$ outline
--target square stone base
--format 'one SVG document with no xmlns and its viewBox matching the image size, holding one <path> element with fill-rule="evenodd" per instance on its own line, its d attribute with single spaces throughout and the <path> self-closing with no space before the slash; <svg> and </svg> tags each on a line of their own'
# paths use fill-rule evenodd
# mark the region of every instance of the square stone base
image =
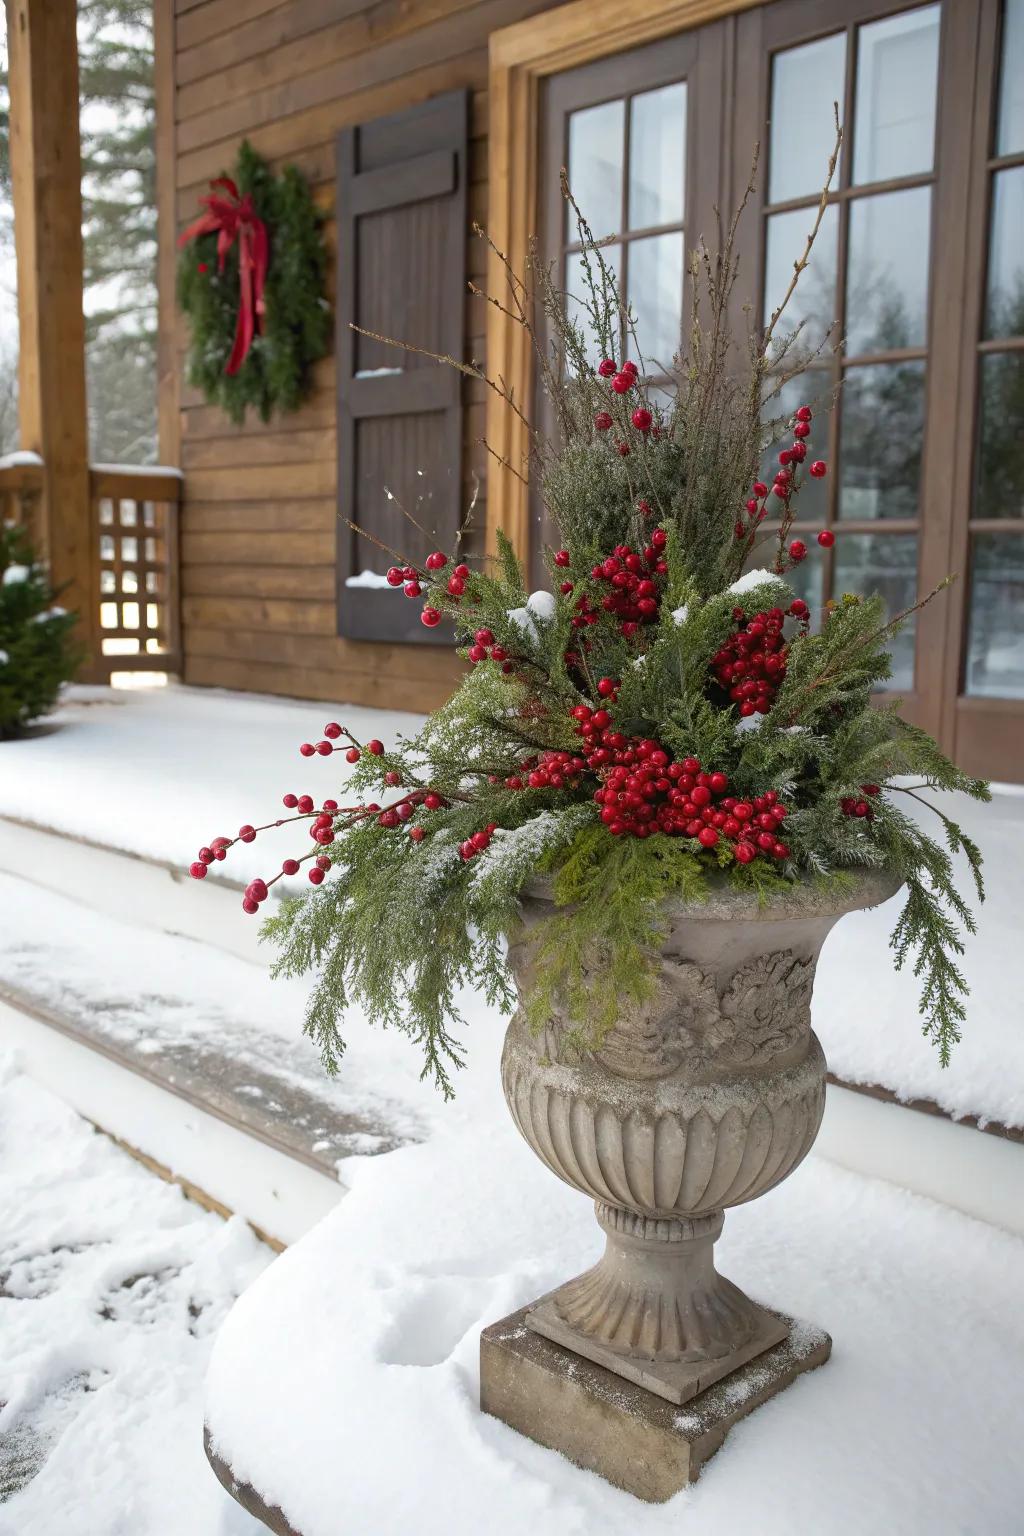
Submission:
<svg viewBox="0 0 1024 1536">
<path fill-rule="evenodd" d="M 535 1303 L 486 1328 L 481 1335 L 481 1409 L 644 1501 L 661 1503 L 698 1478 L 701 1466 L 720 1447 L 733 1424 L 795 1380 L 799 1374 L 825 1363 L 831 1351 L 831 1339 L 825 1332 L 777 1313 L 767 1314 L 786 1326 L 787 1338 L 690 1400 L 683 1409 L 554 1343 L 526 1325 Z"/>
<path fill-rule="evenodd" d="M 685 1404 L 720 1380 L 736 1371 L 786 1338 L 789 1333 L 789 1321 L 764 1308 L 756 1307 L 758 1326 L 753 1338 L 742 1348 L 717 1361 L 675 1362 L 635 1361 L 619 1354 L 567 1325 L 559 1315 L 555 1296 L 536 1304 L 527 1314 L 527 1326 L 535 1332 L 678 1406 Z"/>
</svg>

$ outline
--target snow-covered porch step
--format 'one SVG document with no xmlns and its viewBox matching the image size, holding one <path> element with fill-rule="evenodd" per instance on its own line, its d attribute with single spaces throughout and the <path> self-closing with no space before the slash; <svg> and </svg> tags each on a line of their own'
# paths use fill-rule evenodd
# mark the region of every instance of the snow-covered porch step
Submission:
<svg viewBox="0 0 1024 1536">
<path fill-rule="evenodd" d="M 303 989 L 271 983 L 264 968 L 200 943 L 121 922 L 16 877 L 0 874 L 0 907 L 6 916 L 0 936 L 0 1041 L 18 1048 L 28 1069 L 93 1121 L 149 1155 L 280 1241 L 291 1242 L 331 1208 L 343 1192 L 345 1160 L 384 1153 L 424 1135 L 424 1121 L 412 1098 L 412 1074 L 389 1074 L 364 1057 L 351 1063 L 340 1081 L 327 1078 L 312 1044 L 301 1037 Z"/>
</svg>

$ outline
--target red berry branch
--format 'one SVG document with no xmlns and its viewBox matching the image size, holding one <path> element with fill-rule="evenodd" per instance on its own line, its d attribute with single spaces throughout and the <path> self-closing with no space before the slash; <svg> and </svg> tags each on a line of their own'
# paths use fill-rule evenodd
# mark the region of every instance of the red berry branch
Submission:
<svg viewBox="0 0 1024 1536">
<path fill-rule="evenodd" d="M 813 414 L 810 407 L 803 404 L 795 413 L 790 424 L 794 439 L 777 454 L 779 466 L 770 489 L 762 480 L 755 481 L 744 507 L 744 515 L 737 519 L 734 538 L 740 547 L 738 567 L 741 571 L 758 540 L 758 528 L 768 517 L 772 498 L 782 503 L 777 533 L 778 551 L 772 570 L 780 576 L 803 561 L 807 554 L 807 546 L 801 538 L 786 543 L 795 517 L 794 498 L 802 483 L 801 465 L 806 461 Z M 807 472 L 816 480 L 827 475 L 827 463 L 821 459 L 811 461 Z M 830 548 L 835 541 L 832 531 L 825 528 L 817 536 L 817 542 L 824 548 Z"/>
</svg>

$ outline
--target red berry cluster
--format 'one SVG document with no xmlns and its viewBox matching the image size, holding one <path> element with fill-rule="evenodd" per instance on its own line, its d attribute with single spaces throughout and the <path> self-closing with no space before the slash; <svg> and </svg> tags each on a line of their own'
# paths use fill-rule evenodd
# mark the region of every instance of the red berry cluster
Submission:
<svg viewBox="0 0 1024 1536">
<path fill-rule="evenodd" d="M 460 854 L 463 860 L 467 862 L 487 849 L 494 833 L 497 829 L 497 824 L 492 822 L 472 835 L 460 844 Z"/>
<path fill-rule="evenodd" d="M 302 863 L 312 861 L 307 877 L 314 886 L 322 883 L 333 862 L 324 850 L 335 842 L 336 834 L 364 821 L 374 820 L 385 829 L 403 828 L 414 842 L 421 842 L 426 834 L 422 825 L 408 825 L 419 814 L 444 808 L 448 803 L 436 790 L 414 789 L 383 809 L 377 802 L 344 806 L 329 797 L 318 807 L 310 794 L 285 793 L 282 805 L 294 814 L 257 827 L 245 824 L 234 839 L 221 836 L 199 850 L 197 860 L 190 865 L 190 875 L 196 879 L 205 878 L 210 863 L 223 860 L 235 842 L 253 842 L 258 833 L 296 821 L 306 820 L 314 847 L 300 859 L 284 858 L 280 872 L 267 880 L 258 877 L 247 885 L 241 906 L 246 913 L 255 914 L 277 879 L 298 873 Z M 375 738 L 361 745 L 349 730 L 334 721 L 324 726 L 324 738 L 316 744 L 305 742 L 298 749 L 304 758 L 344 751 L 347 762 L 357 763 L 365 751 L 376 757 L 384 754 L 384 744 Z M 401 776 L 391 768 L 383 774 L 384 783 L 391 788 L 400 786 Z M 346 748 L 338 742 L 343 736 L 351 744 Z"/>
<path fill-rule="evenodd" d="M 488 628 L 482 628 L 475 631 L 473 644 L 468 651 L 468 658 L 472 664 L 476 665 L 488 659 L 500 663 L 506 675 L 514 670 L 505 648 L 495 642 L 494 633 Z"/>
<path fill-rule="evenodd" d="M 631 361 L 623 362 L 621 370 L 612 358 L 605 358 L 598 366 L 597 372 L 601 378 L 609 380 L 612 391 L 620 397 L 628 395 L 636 385 L 638 374 L 637 366 Z M 655 427 L 652 413 L 645 405 L 639 404 L 630 413 L 631 424 L 643 437 L 652 432 L 657 435 L 659 429 Z M 609 411 L 602 409 L 594 415 L 594 425 L 597 431 L 602 432 L 610 430 L 614 424 L 614 418 Z M 622 456 L 629 455 L 630 447 L 627 442 L 619 441 L 615 445 Z"/>
<path fill-rule="evenodd" d="M 769 497 L 772 496 L 782 503 L 781 515 L 783 532 L 780 536 L 780 553 L 776 568 L 779 572 L 803 561 L 807 554 L 807 545 L 800 539 L 791 540 L 783 556 L 782 545 L 793 517 L 791 502 L 799 486 L 797 471 L 807 458 L 808 449 L 807 440 L 810 434 L 813 414 L 809 406 L 803 405 L 795 413 L 792 422 L 793 441 L 779 452 L 777 469 L 771 488 L 759 480 L 753 484 L 752 492 L 745 504 L 746 520 L 739 518 L 734 528 L 737 542 L 752 541 L 757 527 L 768 515 Z M 822 460 L 813 460 L 807 468 L 811 476 L 820 479 L 827 474 L 827 463 Z M 827 529 L 818 534 L 817 542 L 827 549 L 835 542 L 833 533 Z"/>
<path fill-rule="evenodd" d="M 742 608 L 733 609 L 733 617 L 739 627 L 712 658 L 711 665 L 717 682 L 739 708 L 742 717 L 768 712 L 786 675 L 788 648 L 783 637 L 784 610 L 777 607 L 755 614 L 748 622 Z M 802 599 L 794 599 L 787 612 L 806 626 L 810 612 Z"/>
<path fill-rule="evenodd" d="M 391 566 L 386 573 L 386 581 L 393 587 L 402 586 L 406 597 L 413 599 L 422 596 L 424 584 L 444 570 L 449 562 L 449 557 L 440 551 L 434 551 L 425 558 L 426 575 L 412 566 Z M 455 565 L 447 581 L 447 592 L 456 602 L 464 594 L 471 572 L 468 566 L 462 563 Z M 421 614 L 421 622 L 429 629 L 441 624 L 442 613 L 431 605 L 425 605 Z"/>
<path fill-rule="evenodd" d="M 621 633 L 628 638 L 636 634 L 641 625 L 656 622 L 668 568 L 663 554 L 667 541 L 665 530 L 659 527 L 652 531 L 649 544 L 641 553 L 624 544 L 617 545 L 613 553 L 590 570 L 591 579 L 610 588 L 601 601 L 601 608 L 618 619 Z M 590 599 L 584 594 L 578 599 L 572 623 L 576 629 L 597 622 L 598 615 Z M 572 582 L 561 584 L 564 595 L 572 591 Z M 565 563 L 560 558 L 567 553 L 561 550 L 555 557 L 556 564 Z"/>
<path fill-rule="evenodd" d="M 613 727 L 607 710 L 580 705 L 572 711 L 584 746 L 583 766 L 597 777 L 601 786 L 594 793 L 595 802 L 602 806 L 601 818 L 612 835 L 645 838 L 655 833 L 696 838 L 704 848 L 712 848 L 722 839 L 733 844 L 733 854 L 740 863 L 748 863 L 760 852 L 780 860 L 789 856 L 789 848 L 776 835 L 787 811 L 773 790 L 751 802 L 728 795 L 729 779 L 723 772 L 703 770 L 699 760 L 691 756 L 675 762 L 656 740 L 627 736 Z M 580 759 L 563 753 L 555 776 L 545 761 L 538 766 L 555 788 L 552 778 L 573 774 Z"/>
<path fill-rule="evenodd" d="M 874 811 L 868 800 L 854 797 L 844 797 L 840 803 L 843 814 L 849 817 L 861 818 L 871 820 L 874 816 Z M 880 786 L 876 784 L 862 784 L 860 787 L 863 795 L 874 797 L 880 793 Z"/>
</svg>

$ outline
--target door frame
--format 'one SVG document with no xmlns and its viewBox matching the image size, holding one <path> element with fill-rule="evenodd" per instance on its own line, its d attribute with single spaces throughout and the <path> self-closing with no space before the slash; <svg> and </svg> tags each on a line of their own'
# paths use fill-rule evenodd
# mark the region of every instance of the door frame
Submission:
<svg viewBox="0 0 1024 1536">
<path fill-rule="evenodd" d="M 524 271 L 529 242 L 539 225 L 540 82 L 543 78 L 755 7 L 764 0 L 575 0 L 568 4 L 491 33 L 489 44 L 489 238 L 517 272 Z M 525 422 L 491 389 L 486 405 L 486 433 L 489 450 L 487 542 L 492 553 L 500 530 L 523 558 L 528 556 L 529 494 L 527 475 L 529 440 Z M 528 338 L 521 325 L 494 304 L 487 305 L 487 365 L 490 378 L 500 379 L 528 420 L 533 388 L 533 358 Z M 491 250 L 488 257 L 488 290 L 497 297 L 505 291 L 505 274 L 500 256 Z"/>
</svg>

